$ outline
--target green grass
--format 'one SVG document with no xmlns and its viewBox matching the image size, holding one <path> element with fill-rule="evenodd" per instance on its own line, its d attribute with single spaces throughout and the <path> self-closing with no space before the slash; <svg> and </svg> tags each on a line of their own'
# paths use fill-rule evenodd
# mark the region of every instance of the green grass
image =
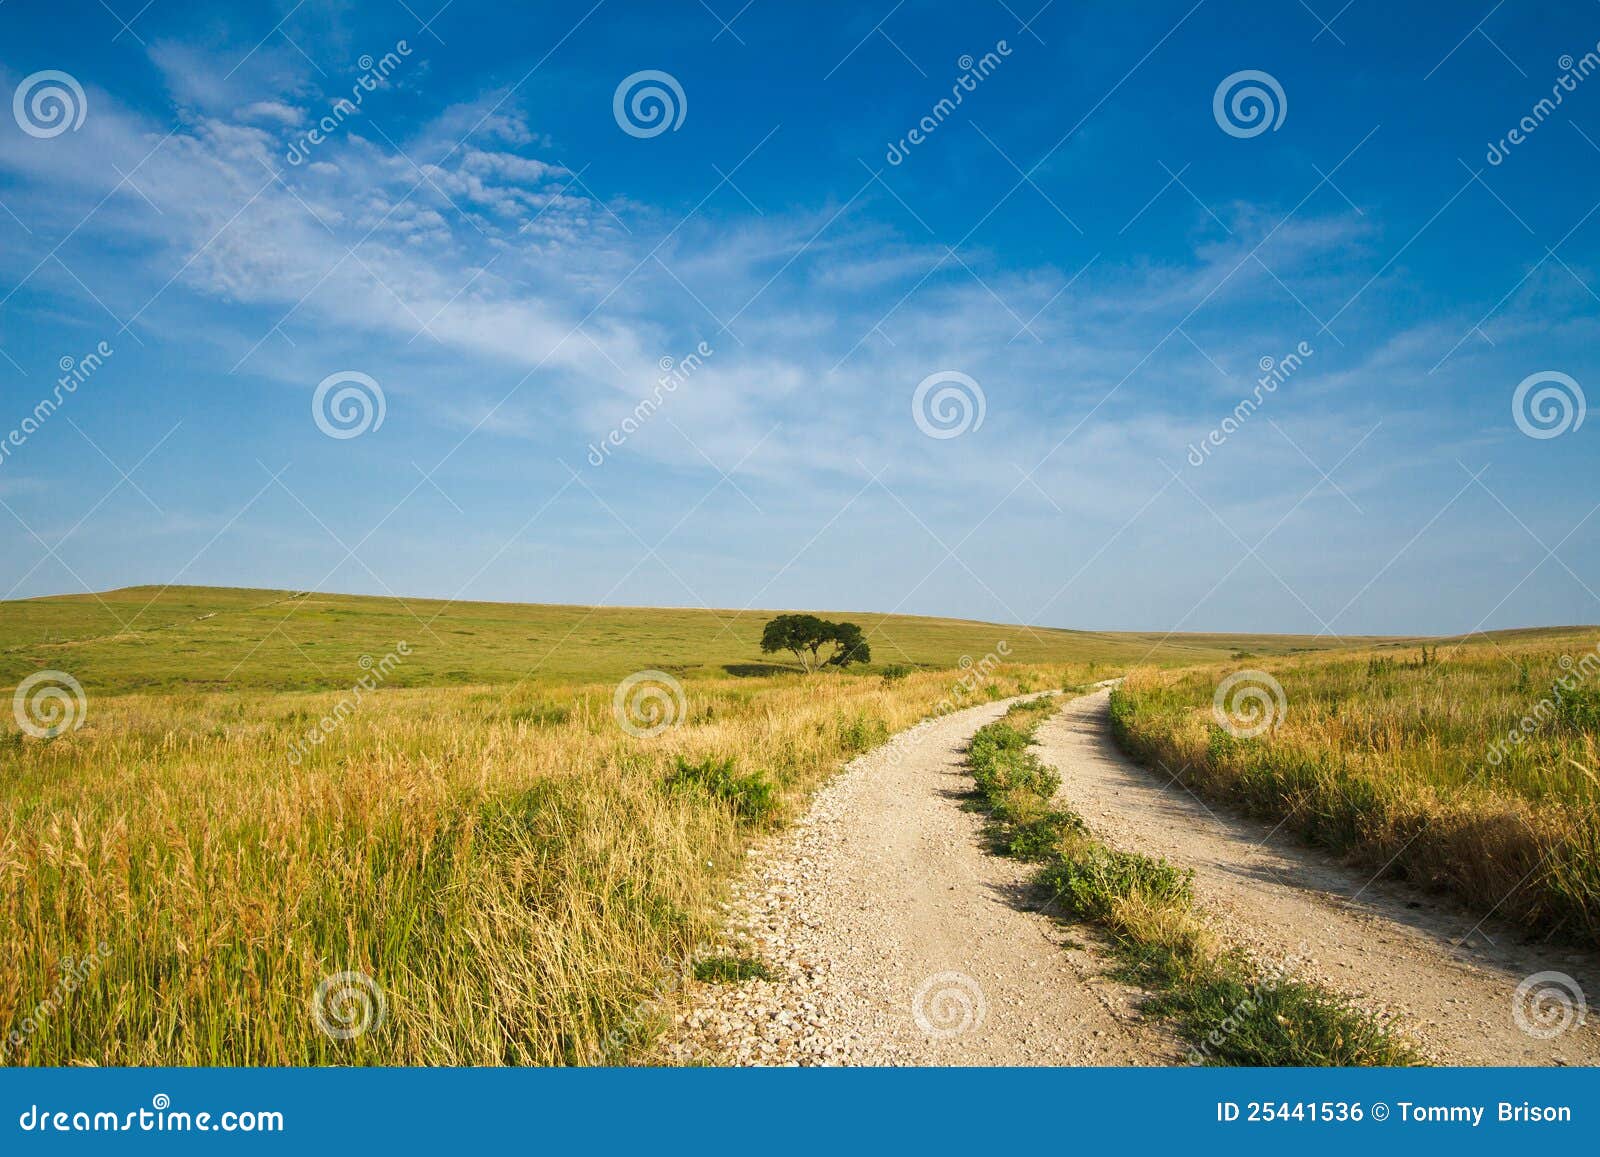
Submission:
<svg viewBox="0 0 1600 1157">
<path fill-rule="evenodd" d="M 695 979 L 705 983 L 736 984 L 758 979 L 763 980 L 772 980 L 772 973 L 762 961 L 745 956 L 713 956 L 696 961 L 693 971 Z"/>
<path fill-rule="evenodd" d="M 1419 1064 L 1418 1054 L 1369 1015 L 1316 985 L 1255 969 L 1237 952 L 1215 948 L 1194 907 L 1190 872 L 1142 854 L 1115 849 L 1094 837 L 1080 817 L 1052 802 L 1060 777 L 1028 749 L 1038 725 L 1059 707 L 1059 699 L 1043 697 L 1014 705 L 1004 718 L 977 731 L 969 750 L 967 763 L 990 814 L 994 843 L 1013 856 L 1041 864 L 1036 881 L 1064 914 L 1094 923 L 1105 931 L 1121 963 L 1120 974 L 1153 993 L 1144 1010 L 1168 1019 L 1188 1046 L 1191 1063 L 1272 1066 Z"/>
<path fill-rule="evenodd" d="M 735 768 L 736 760 L 732 757 L 708 756 L 697 761 L 677 757 L 673 771 L 662 781 L 669 791 L 699 793 L 729 807 L 737 818 L 758 825 L 769 824 L 775 819 L 780 807 L 778 788 L 761 772 L 738 773 Z M 844 750 L 853 751 L 855 746 L 847 741 Z"/>
<path fill-rule="evenodd" d="M 205 587 L 134 587 L 99 593 L 0 602 L 0 685 L 12 685 L 38 669 L 72 672 L 91 695 L 174 690 L 325 690 L 349 687 L 362 655 L 381 656 L 406 639 L 414 654 L 390 677 L 389 687 L 499 685 L 531 679 L 554 683 L 614 679 L 647 667 L 666 670 L 681 678 L 783 673 L 787 665 L 759 650 L 760 631 L 774 611 L 607 607 L 445 601 Z M 879 669 L 893 678 L 913 668 L 953 668 L 964 655 L 977 663 L 1004 641 L 1009 663 L 1095 663 L 1110 675 L 1138 663 L 1191 664 L 1219 660 L 1242 648 L 1267 655 L 1330 646 L 1330 641 L 1297 636 L 1124 634 L 1020 627 L 955 619 L 829 611 L 819 613 L 856 622 L 869 634 Z"/>
</svg>

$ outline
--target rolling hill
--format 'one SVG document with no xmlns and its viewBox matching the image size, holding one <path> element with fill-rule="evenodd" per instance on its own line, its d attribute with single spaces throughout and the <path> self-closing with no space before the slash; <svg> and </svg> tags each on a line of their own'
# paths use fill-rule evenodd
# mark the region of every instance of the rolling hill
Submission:
<svg viewBox="0 0 1600 1157">
<path fill-rule="evenodd" d="M 380 656 L 405 639 L 413 653 L 390 681 L 395 686 L 498 684 L 528 679 L 563 681 L 615 678 L 649 666 L 689 677 L 768 673 L 775 657 L 761 655 L 758 642 L 763 623 L 777 611 L 606 607 L 426 600 L 271 590 L 174 586 L 124 588 L 106 592 L 0 602 L 0 679 L 13 682 L 42 667 L 66 670 L 100 694 L 134 691 L 251 689 L 312 690 L 348 686 L 363 655 Z M 915 616 L 826 611 L 818 613 L 859 623 L 869 635 L 877 663 L 956 668 L 965 655 L 975 662 L 1005 643 L 1013 662 L 1093 662 L 1115 671 L 1143 663 L 1185 665 L 1226 659 L 1237 652 L 1265 655 L 1338 647 L 1342 640 L 1308 636 L 1089 632 Z M 1343 640 L 1368 646 L 1387 640 Z"/>
</svg>

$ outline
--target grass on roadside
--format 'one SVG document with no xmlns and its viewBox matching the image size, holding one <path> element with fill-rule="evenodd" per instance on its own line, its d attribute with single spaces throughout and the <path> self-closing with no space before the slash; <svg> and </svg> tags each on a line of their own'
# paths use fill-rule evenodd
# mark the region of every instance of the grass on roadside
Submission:
<svg viewBox="0 0 1600 1157">
<path fill-rule="evenodd" d="M 1111 698 L 1112 735 L 1132 757 L 1175 773 L 1197 794 L 1226 801 L 1364 866 L 1419 885 L 1452 893 L 1479 915 L 1492 912 L 1535 933 L 1592 946 L 1600 941 L 1600 650 L 1593 630 L 1528 644 L 1471 643 L 1449 648 L 1395 648 L 1286 660 L 1254 660 L 1263 672 L 1246 674 L 1249 685 L 1281 684 L 1283 706 L 1261 734 L 1241 737 L 1218 725 L 1213 696 L 1239 665 L 1170 673 L 1144 671 L 1129 677 Z"/>
<path fill-rule="evenodd" d="M 972 741 L 967 762 L 989 811 L 997 845 L 1012 856 L 1040 864 L 1038 881 L 1065 914 L 1098 924 L 1107 934 L 1127 977 L 1155 994 L 1146 1010 L 1170 1019 L 1189 1048 L 1192 1063 L 1274 1066 L 1407 1065 L 1421 1062 L 1414 1050 L 1368 1015 L 1318 986 L 1280 974 L 1255 970 L 1240 954 L 1219 947 L 1195 911 L 1189 872 L 1144 855 L 1115 849 L 1096 838 L 1079 816 L 1052 803 L 1060 777 L 1029 749 L 1035 730 L 1061 703 L 1051 696 L 1015 704 L 1002 719 L 979 730 Z"/>
<path fill-rule="evenodd" d="M 1004 666 L 965 696 L 951 694 L 958 670 L 912 672 L 888 682 L 874 674 L 685 680 L 673 727 L 642 737 L 618 726 L 614 683 L 420 689 L 384 687 L 361 698 L 301 692 L 94 696 L 82 727 L 50 740 L 0 734 L 0 1065 L 459 1065 L 619 1063 L 647 1049 L 686 962 L 716 942 L 727 881 L 746 866 L 745 848 L 802 807 L 806 795 L 847 759 L 937 710 L 1017 693 L 1023 683 L 1084 678 L 1085 668 Z M 325 1020 L 367 1009 L 367 1031 L 342 1040 L 318 1025 Z M 706 967 L 735 978 L 753 966 L 738 962 Z M 319 719 L 336 723 L 306 744 Z"/>
</svg>

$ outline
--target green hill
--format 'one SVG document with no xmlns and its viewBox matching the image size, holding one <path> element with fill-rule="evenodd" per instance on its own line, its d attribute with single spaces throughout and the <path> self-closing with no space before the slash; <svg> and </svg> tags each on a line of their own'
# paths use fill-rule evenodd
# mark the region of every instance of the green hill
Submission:
<svg viewBox="0 0 1600 1157">
<path fill-rule="evenodd" d="M 330 689 L 348 686 L 359 676 L 361 656 L 379 659 L 404 639 L 412 652 L 387 681 L 392 686 L 495 684 L 531 678 L 543 681 L 607 680 L 650 666 L 688 677 L 766 673 L 775 662 L 758 649 L 761 627 L 774 612 L 465 602 L 209 587 L 131 587 L 102 593 L 0 602 L 0 678 L 10 684 L 43 667 L 65 670 L 101 694 L 145 690 L 210 689 Z M 1114 672 L 1141 663 L 1184 665 L 1227 659 L 1237 653 L 1269 655 L 1339 646 L 1342 641 L 1308 636 L 1089 632 L 901 615 L 824 611 L 820 613 L 857 622 L 869 634 L 876 663 L 956 668 L 965 656 L 976 663 L 1003 643 L 1017 662 L 1095 662 Z M 1388 640 L 1344 640 L 1369 645 Z"/>
</svg>

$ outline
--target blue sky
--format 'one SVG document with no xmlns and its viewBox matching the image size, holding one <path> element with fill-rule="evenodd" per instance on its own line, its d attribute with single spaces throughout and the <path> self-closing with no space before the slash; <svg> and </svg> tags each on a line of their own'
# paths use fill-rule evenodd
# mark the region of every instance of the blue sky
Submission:
<svg viewBox="0 0 1600 1157">
<path fill-rule="evenodd" d="M 1077 627 L 1404 633 L 1600 621 L 1600 516 L 1595 514 L 1600 417 L 1576 423 L 1576 403 L 1600 389 L 1600 76 L 1579 75 L 1600 41 L 1600 4 L 1479 4 L 999 3 L 776 4 L 776 0 L 505 5 L 424 0 L 226 6 L 12 0 L 0 7 L 0 90 L 21 100 L 0 122 L 0 442 L 1 589 L 12 597 L 172 582 L 553 602 L 892 610 Z M 360 373 L 382 393 L 383 418 L 354 437 L 329 437 L 313 410 L 319 382 Z M 667 73 L 675 128 L 629 118 L 625 77 Z M 912 404 L 931 375 L 983 412 L 944 430 Z M 1226 77 L 1267 73 L 1272 128 L 1230 111 Z M 17 434 L 62 373 L 104 342 L 112 352 L 42 420 Z M 1547 374 L 1546 426 L 1512 408 L 1519 382 Z M 670 390 L 659 367 L 707 350 Z M 1264 392 L 1262 359 L 1300 359 Z M 55 85 L 71 107 L 41 104 L 28 98 Z"/>
</svg>

